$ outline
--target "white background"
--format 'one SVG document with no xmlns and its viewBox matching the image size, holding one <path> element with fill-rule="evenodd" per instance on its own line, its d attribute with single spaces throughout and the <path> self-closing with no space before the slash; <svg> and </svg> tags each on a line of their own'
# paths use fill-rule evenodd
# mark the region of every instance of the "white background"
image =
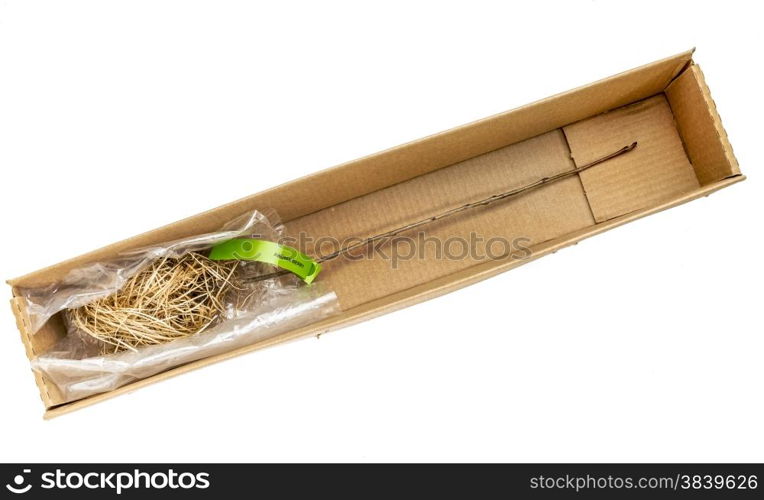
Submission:
<svg viewBox="0 0 764 500">
<path fill-rule="evenodd" d="M 13 1 L 0 1 L 0 200 L 4 234 L 0 248 L 0 277 L 11 278 L 326 167 L 502 111 L 697 46 L 696 61 L 701 63 L 744 173 L 751 179 L 714 195 L 628 225 L 459 292 L 331 334 L 243 356 L 47 422 L 9 307 L 0 307 L 0 461 L 422 461 L 764 461 L 762 297 L 762 234 L 760 18 L 747 3 L 650 2 L 381 2 L 374 6 L 365 2 Z"/>
</svg>

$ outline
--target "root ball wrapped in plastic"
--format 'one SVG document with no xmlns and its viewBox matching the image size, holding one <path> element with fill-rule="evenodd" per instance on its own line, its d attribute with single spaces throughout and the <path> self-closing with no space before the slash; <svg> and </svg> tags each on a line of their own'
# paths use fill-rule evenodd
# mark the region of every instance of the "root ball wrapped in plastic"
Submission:
<svg viewBox="0 0 764 500">
<path fill-rule="evenodd" d="M 226 297 L 234 289 L 243 289 L 236 272 L 238 262 L 214 261 L 196 252 L 191 252 L 177 258 L 164 257 L 128 279 L 124 286 L 115 293 L 66 312 L 70 324 L 81 332 L 105 344 L 102 350 L 116 352 L 128 349 L 134 350 L 142 346 L 159 344 L 202 332 L 221 318 L 226 309 Z"/>
<path fill-rule="evenodd" d="M 61 281 L 37 288 L 23 290 L 32 332 L 36 331 L 56 314 L 62 313 L 69 334 L 31 361 L 34 368 L 56 386 L 64 403 L 110 390 L 183 364 L 219 354 L 297 329 L 340 312 L 336 294 L 322 284 L 309 284 L 321 267 L 316 264 L 310 277 L 292 274 L 271 276 L 286 248 L 305 259 L 311 259 L 278 243 L 284 227 L 275 222 L 275 214 L 266 215 L 255 211 L 235 219 L 217 232 L 195 235 L 175 241 L 129 251 L 109 260 L 98 261 L 71 270 Z M 258 249 L 270 248 L 272 252 L 252 252 Z M 235 244 L 239 241 L 248 243 L 241 249 Z M 219 249 L 217 258 L 211 254 Z"/>
</svg>

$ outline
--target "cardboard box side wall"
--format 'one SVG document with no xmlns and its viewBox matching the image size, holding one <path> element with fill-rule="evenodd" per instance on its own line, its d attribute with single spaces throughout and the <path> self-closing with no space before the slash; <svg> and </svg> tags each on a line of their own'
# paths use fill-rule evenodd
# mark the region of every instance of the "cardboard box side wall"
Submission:
<svg viewBox="0 0 764 500">
<path fill-rule="evenodd" d="M 670 84 L 665 91 L 689 158 L 695 169 L 699 182 L 703 185 L 728 177 L 740 174 L 740 170 L 727 135 L 724 129 L 702 72 L 698 65 L 692 65 Z"/>
</svg>

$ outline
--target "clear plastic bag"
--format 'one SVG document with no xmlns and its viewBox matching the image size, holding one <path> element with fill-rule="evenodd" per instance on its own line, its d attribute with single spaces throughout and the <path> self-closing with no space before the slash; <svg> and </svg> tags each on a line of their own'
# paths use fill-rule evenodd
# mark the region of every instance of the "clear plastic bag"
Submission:
<svg viewBox="0 0 764 500">
<path fill-rule="evenodd" d="M 108 355 L 71 359 L 72 350 L 62 350 L 66 345 L 59 346 L 32 361 L 33 368 L 45 374 L 47 378 L 56 384 L 66 401 L 73 401 L 91 395 L 112 390 L 129 383 L 186 363 L 229 351 L 301 327 L 339 312 L 339 308 L 335 293 L 326 291 L 319 283 L 308 286 L 274 288 L 267 298 L 251 310 L 235 318 L 226 320 L 204 332 L 163 344 L 143 347 L 136 351 L 126 351 Z"/>
<path fill-rule="evenodd" d="M 275 241 L 279 239 L 283 232 L 283 226 L 278 222 L 275 213 L 264 214 L 258 211 L 253 211 L 238 217 L 224 225 L 220 231 L 190 237 L 127 252 L 114 259 L 103 262 L 97 262 L 71 270 L 62 280 L 44 287 L 32 288 L 21 288 L 19 291 L 26 301 L 31 333 L 35 333 L 54 315 L 63 310 L 77 308 L 95 300 L 109 295 L 121 289 L 128 280 L 153 262 L 165 257 L 176 258 L 191 252 L 203 251 L 218 243 L 240 236 L 254 236 Z M 257 263 L 247 263 L 249 270 L 255 274 L 263 267 Z"/>
<path fill-rule="evenodd" d="M 340 311 L 336 295 L 320 283 L 306 285 L 292 275 L 262 280 L 251 280 L 252 285 L 226 298 L 225 310 L 218 320 L 194 334 L 166 342 L 109 352 L 101 341 L 82 332 L 67 319 L 68 335 L 49 350 L 32 361 L 32 367 L 56 385 L 65 402 L 112 390 L 129 383 L 186 363 L 229 351 L 319 321 Z M 116 293 L 133 277 L 160 259 L 180 258 L 191 252 L 202 252 L 216 244 L 232 238 L 248 236 L 277 241 L 284 228 L 258 211 L 235 219 L 217 232 L 196 236 L 130 252 L 110 261 L 92 264 L 73 270 L 60 282 L 42 288 L 20 290 L 26 299 L 33 332 L 38 330 L 53 315 L 67 309 L 74 309 Z M 257 262 L 240 262 L 236 271 L 249 279 L 270 272 L 273 268 Z"/>
</svg>

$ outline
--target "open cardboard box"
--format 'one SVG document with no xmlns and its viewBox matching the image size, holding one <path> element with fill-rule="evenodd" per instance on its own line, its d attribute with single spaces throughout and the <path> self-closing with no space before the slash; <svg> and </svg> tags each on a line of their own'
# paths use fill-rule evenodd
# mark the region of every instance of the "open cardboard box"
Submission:
<svg viewBox="0 0 764 500">
<path fill-rule="evenodd" d="M 39 286 L 60 279 L 70 270 L 85 263 L 112 258 L 126 250 L 216 230 L 228 220 L 249 209 L 276 209 L 291 235 L 303 232 L 316 238 L 329 236 L 338 239 L 369 236 L 584 164 L 637 141 L 637 149 L 602 165 L 507 201 L 469 211 L 425 227 L 426 236 L 443 239 L 478 234 L 485 240 L 498 237 L 511 241 L 522 237 L 531 255 L 510 252 L 500 257 L 451 259 L 437 258 L 435 246 L 425 245 L 419 258 L 399 262 L 396 270 L 383 258 L 329 264 L 320 278 L 336 291 L 344 312 L 327 320 L 229 352 L 184 365 L 109 392 L 64 404 L 54 385 L 35 372 L 47 417 L 56 416 L 220 360 L 307 335 L 316 335 L 432 298 L 489 277 L 613 227 L 705 195 L 743 179 L 701 72 L 688 51 L 544 100 L 323 171 L 9 281 L 14 291 L 12 306 L 29 359 L 45 351 L 66 333 L 59 314 L 32 335 L 18 288 Z"/>
</svg>

